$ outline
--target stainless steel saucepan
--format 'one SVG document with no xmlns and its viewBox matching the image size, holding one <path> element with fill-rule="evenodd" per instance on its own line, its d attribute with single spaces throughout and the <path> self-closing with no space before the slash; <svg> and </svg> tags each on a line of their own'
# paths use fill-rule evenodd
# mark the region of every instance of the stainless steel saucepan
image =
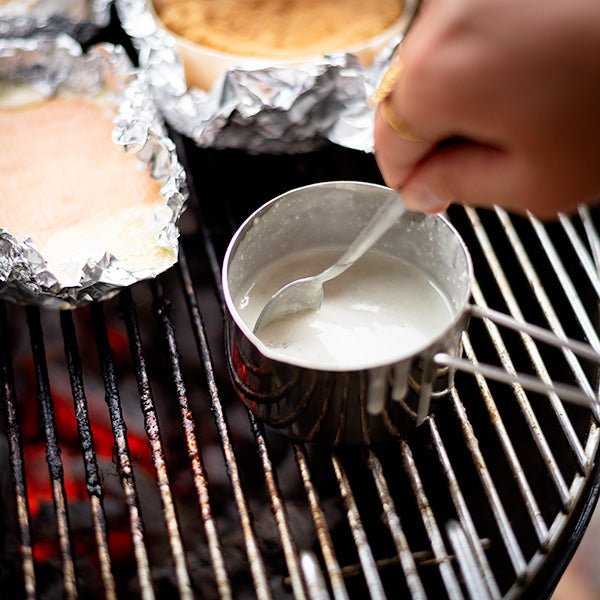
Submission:
<svg viewBox="0 0 600 600">
<path fill-rule="evenodd" d="M 344 248 L 354 239 L 376 211 L 395 192 L 385 187 L 366 183 L 341 181 L 316 184 L 289 191 L 265 204 L 244 222 L 231 240 L 225 257 L 222 276 L 226 308 L 226 347 L 230 374 L 239 397 L 265 423 L 296 439 L 331 444 L 371 444 L 402 435 L 411 428 L 419 425 L 452 387 L 455 370 L 484 374 L 488 378 L 510 383 L 516 382 L 535 392 L 557 394 L 565 400 L 590 405 L 598 400 L 579 388 L 564 384 L 548 385 L 539 379 L 525 374 L 512 375 L 500 367 L 472 362 L 462 357 L 461 337 L 471 317 L 485 318 L 559 347 L 565 347 L 591 360 L 600 362 L 600 356 L 587 345 L 576 341 L 559 339 L 547 330 L 470 303 L 473 269 L 468 249 L 454 227 L 443 217 L 406 212 L 402 215 L 372 249 L 399 259 L 421 270 L 444 294 L 452 309 L 452 319 L 444 331 L 415 350 L 406 351 L 399 340 L 398 351 L 383 363 L 373 362 L 367 354 L 360 370 L 324 369 L 307 355 L 302 361 L 282 360 L 280 353 L 262 343 L 240 315 L 235 303 L 242 286 L 269 264 L 285 255 L 312 248 Z"/>
</svg>

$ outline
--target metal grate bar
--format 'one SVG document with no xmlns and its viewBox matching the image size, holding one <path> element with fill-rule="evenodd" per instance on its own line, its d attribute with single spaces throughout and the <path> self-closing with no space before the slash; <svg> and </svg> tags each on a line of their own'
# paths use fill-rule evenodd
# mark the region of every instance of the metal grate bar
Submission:
<svg viewBox="0 0 600 600">
<path fill-rule="evenodd" d="M 463 595 L 455 573 L 453 569 L 438 526 L 424 489 L 418 470 L 415 464 L 412 452 L 406 441 L 402 440 L 400 446 L 404 468 L 408 476 L 435 558 L 439 561 L 439 570 L 450 600 L 462 599 Z"/>
<path fill-rule="evenodd" d="M 554 540 L 559 539 L 564 532 L 573 514 L 563 512 L 559 512 L 555 516 L 554 520 L 550 527 L 550 537 Z M 590 430 L 586 447 L 586 451 L 590 456 L 594 456 L 598 449 L 600 441 L 600 430 L 593 421 L 590 424 Z M 530 573 L 536 573 L 547 559 L 548 551 L 540 548 L 535 553 L 530 559 L 528 568 Z M 574 498 L 578 498 L 586 486 L 589 481 L 586 474 L 575 474 L 571 486 L 571 490 Z M 523 587 L 522 583 L 516 582 L 504 596 L 506 600 L 512 600 L 523 597 Z"/>
<path fill-rule="evenodd" d="M 202 461 L 198 444 L 197 432 L 189 402 L 187 392 L 181 371 L 178 352 L 173 325 L 168 314 L 168 305 L 163 296 L 162 287 L 158 281 L 153 281 L 152 286 L 157 316 L 163 330 L 163 334 L 167 343 L 172 374 L 182 419 L 182 424 L 193 473 L 194 484 L 198 498 L 205 532 L 207 539 L 211 561 L 220 597 L 226 599 L 231 599 L 232 595 L 216 524 L 212 514 L 207 478 Z"/>
<path fill-rule="evenodd" d="M 90 501 L 102 583 L 104 587 L 105 597 L 109 600 L 116 599 L 115 581 L 113 576 L 107 538 L 107 521 L 103 501 L 103 492 L 89 416 L 87 399 L 85 394 L 80 355 L 71 311 L 61 311 L 60 318 L 63 336 L 65 355 L 68 368 L 73 399 L 78 433 L 86 476 L 86 486 Z"/>
<path fill-rule="evenodd" d="M 320 567 L 316 558 L 312 552 L 303 551 L 300 560 L 303 574 L 307 583 L 307 587 L 310 600 L 329 600 L 329 596 L 325 582 Z"/>
<path fill-rule="evenodd" d="M 149 442 L 165 519 L 174 566 L 177 585 L 180 596 L 183 600 L 192 600 L 192 591 L 186 557 L 170 485 L 157 414 L 153 396 L 147 372 L 138 323 L 130 290 L 126 289 L 121 296 L 121 303 L 129 339 L 130 349 L 135 368 L 137 382 L 145 429 Z"/>
<path fill-rule="evenodd" d="M 507 212 L 497 207 L 496 211 L 521 266 L 530 284 L 532 290 L 553 332 L 559 337 L 565 339 L 566 335 L 559 319 L 538 276 L 510 219 Z M 593 391 L 577 357 L 570 351 L 565 349 L 563 352 L 572 371 L 579 385 L 587 392 L 593 395 Z M 597 406 L 592 406 L 592 410 L 597 419 L 600 418 L 600 411 Z"/>
<path fill-rule="evenodd" d="M 394 541 L 409 591 L 413 600 L 427 599 L 427 596 L 418 572 L 413 555 L 410 549 L 405 535 L 392 497 L 379 460 L 370 449 L 367 455 L 367 461 L 376 485 L 384 513 L 384 518 Z"/>
<path fill-rule="evenodd" d="M 461 526 L 454 520 L 448 522 L 446 529 L 449 540 L 452 547 L 462 574 L 465 585 L 472 600 L 486 600 L 490 598 L 485 580 L 481 576 L 477 562 L 473 554 L 473 550 Z"/>
<path fill-rule="evenodd" d="M 19 550 L 23 575 L 25 596 L 27 600 L 34 600 L 36 596 L 36 580 L 33 557 L 30 524 L 30 517 L 23 454 L 23 446 L 18 417 L 17 402 L 9 343 L 8 328 L 5 303 L 1 300 L 0 305 L 0 370 L 1 398 L 7 426 L 7 435 L 12 477 L 15 490 L 17 514 L 19 529 Z"/>
<path fill-rule="evenodd" d="M 592 220 L 588 206 L 583 205 L 579 207 L 579 213 L 583 224 L 587 239 L 591 249 L 596 277 L 600 279 L 600 237 L 599 237 L 595 226 Z M 598 394 L 600 397 L 600 381 L 597 382 Z"/>
<path fill-rule="evenodd" d="M 275 472 L 269 454 L 263 428 L 252 413 L 248 411 L 251 429 L 255 437 L 258 447 L 258 451 L 261 461 L 269 494 L 272 509 L 279 533 L 295 600 L 306 600 L 300 560 L 296 546 L 288 522 L 287 514 Z"/>
<path fill-rule="evenodd" d="M 292 443 L 296 461 L 302 480 L 308 500 L 311 514 L 319 543 L 333 592 L 335 600 L 348 600 L 348 595 L 342 573 L 336 557 L 329 529 L 321 505 L 316 489 L 312 480 L 303 446 L 297 443 Z"/>
<path fill-rule="evenodd" d="M 487 234 L 475 210 L 470 208 L 465 208 L 466 213 L 476 234 L 477 238 L 511 315 L 519 320 L 524 320 L 523 314 L 514 295 Z M 556 394 L 549 394 L 549 401 L 569 444 L 577 460 L 579 468 L 583 473 L 587 466 L 587 458 L 562 402 Z M 539 377 L 547 384 L 552 384 L 552 380 L 535 342 L 530 336 L 524 333 L 520 333 L 521 339 Z"/>
<path fill-rule="evenodd" d="M 506 458 L 525 504 L 525 506 L 539 541 L 543 548 L 548 544 L 548 530 L 534 495 L 530 487 L 520 462 L 512 444 L 485 378 L 479 373 L 475 375 L 477 383 L 495 428 Z M 466 356 L 475 364 L 479 363 L 476 356 L 469 337 L 465 335 L 463 339 L 463 345 Z"/>
<path fill-rule="evenodd" d="M 154 593 L 147 551 L 144 540 L 144 527 L 127 438 L 126 427 L 123 417 L 112 348 L 108 339 L 104 314 L 102 305 L 96 303 L 92 305 L 92 322 L 105 389 L 105 400 L 109 411 L 115 444 L 117 460 L 117 467 L 128 510 L 134 550 L 140 587 L 141 595 L 144 600 L 150 600 L 154 599 Z"/>
<path fill-rule="evenodd" d="M 600 277 L 600 241 L 588 207 L 583 205 L 579 207 L 579 215 L 582 221 L 592 253 L 594 264 L 596 277 Z"/>
<path fill-rule="evenodd" d="M 563 288 L 575 314 L 587 338 L 589 344 L 598 352 L 600 352 L 600 340 L 596 329 L 592 323 L 582 303 L 578 293 L 561 260 L 546 230 L 539 220 L 530 216 L 530 220 L 539 239 Z"/>
<path fill-rule="evenodd" d="M 290 581 L 295 594 L 299 598 L 305 598 L 304 586 L 298 554 L 288 525 L 284 507 L 263 435 L 256 425 L 253 415 L 248 411 L 249 418 L 257 444 L 271 500 L 271 506 L 276 522 L 290 577 Z M 180 251 L 180 271 L 186 294 L 186 301 L 192 322 L 197 346 L 203 362 L 211 396 L 212 410 L 222 442 L 226 463 L 235 459 L 234 453 L 229 454 L 230 443 L 227 423 L 214 381 L 212 361 L 195 293 L 183 251 Z M 224 311 L 223 292 L 220 277 L 220 265 L 208 231 L 200 214 L 197 199 L 194 193 L 194 186 L 191 184 L 191 196 L 198 210 L 198 222 L 205 249 L 213 275 L 214 282 L 222 313 Z M 252 553 L 256 547 L 253 532 L 249 530 L 252 535 L 247 542 L 247 550 Z M 227 468 L 236 494 L 238 487 L 232 478 L 237 476 L 237 462 L 233 471 Z M 193 176 L 190 172 L 186 158 L 181 162 L 186 168 L 189 183 L 193 182 Z M 183 141 L 178 135 L 175 143 L 184 155 Z M 256 560 L 256 568 L 262 566 L 264 579 L 264 567 L 261 556 L 260 562 Z M 246 502 L 242 491 L 239 502 Z M 245 528 L 243 516 L 240 511 L 243 529 Z M 266 582 L 261 585 L 255 577 L 255 584 L 266 586 Z M 249 553 L 252 568 L 254 563 Z"/>
<path fill-rule="evenodd" d="M 600 280 L 596 266 L 593 260 L 576 230 L 571 220 L 566 215 L 560 214 L 559 220 L 580 260 L 583 267 L 597 295 L 600 297 Z"/>
<path fill-rule="evenodd" d="M 480 569 L 487 584 L 490 595 L 495 600 L 500 598 L 501 594 L 482 545 L 452 466 L 438 429 L 433 414 L 427 420 L 434 445 L 441 465 L 447 480 L 451 497 L 461 524 L 474 553 Z"/>
<path fill-rule="evenodd" d="M 171 137 L 175 143 L 177 151 L 178 158 L 185 171 L 189 194 L 190 203 L 194 205 L 197 224 L 200 231 L 200 236 L 213 276 L 213 280 L 222 311 L 225 312 L 222 286 L 220 274 L 220 263 L 218 258 L 208 230 L 201 213 L 200 206 L 196 192 L 196 186 L 194 182 L 194 175 L 189 163 L 183 136 L 175 131 L 171 131 Z M 195 299 L 195 289 L 194 289 L 187 264 L 187 260 L 182 249 L 180 247 L 179 256 L 179 264 L 183 285 L 186 291 L 186 301 L 189 299 Z M 195 309 L 193 304 L 188 303 L 188 309 L 191 315 Z"/>
<path fill-rule="evenodd" d="M 347 512 L 348 520 L 363 572 L 369 591 L 371 597 L 375 600 L 384 600 L 386 597 L 381 580 L 360 516 L 346 473 L 340 461 L 337 456 L 332 455 L 332 463 L 343 502 Z"/>
<path fill-rule="evenodd" d="M 455 387 L 451 392 L 453 406 L 463 433 L 466 444 L 472 456 L 474 465 L 476 469 L 500 532 L 504 543 L 518 580 L 524 580 L 527 564 L 503 506 L 482 454 L 479 448 L 479 443 L 476 437 L 472 426 L 468 418 L 463 404 Z M 463 344 L 468 343 L 468 334 L 463 333 Z"/>
<path fill-rule="evenodd" d="M 541 428 L 522 385 L 515 383 L 512 388 L 519 405 L 539 451 L 560 497 L 563 507 L 567 510 L 569 503 L 569 491 L 544 434 Z M 497 325 L 484 318 L 484 323 L 493 344 L 504 368 L 510 375 L 516 375 L 516 370 L 500 334 Z M 476 281 L 472 285 L 473 298 L 478 305 L 487 307 L 481 291 Z M 485 384 L 487 391 L 486 402 L 490 407 L 493 402 L 489 390 Z M 512 448 L 507 434 L 503 440 L 503 445 L 506 444 L 506 448 Z M 500 416 L 494 404 L 495 413 L 490 413 Z M 524 482 L 525 478 L 521 477 L 520 481 Z M 529 498 L 533 498 L 532 494 L 528 494 Z M 546 540 L 539 539 L 544 544 Z M 478 381 L 482 380 L 478 376 Z"/>
<path fill-rule="evenodd" d="M 57 437 L 53 403 L 50 393 L 50 388 L 39 309 L 28 307 L 26 311 L 36 375 L 36 379 L 41 421 L 46 441 L 46 455 L 52 487 L 52 492 L 55 509 L 63 573 L 65 597 L 69 599 L 78 598 L 77 586 L 70 533 L 69 517 L 67 509 L 63 467 L 60 448 Z"/>
<path fill-rule="evenodd" d="M 252 526 L 248 504 L 243 489 L 228 423 L 221 401 L 216 383 L 210 350 L 196 296 L 196 292 L 193 286 L 184 253 L 180 252 L 179 267 L 184 286 L 185 296 L 196 344 L 205 373 L 211 404 L 211 411 L 215 420 L 228 473 L 233 489 L 234 496 L 237 507 L 253 579 L 257 593 L 260 598 L 271 598 L 271 592 L 269 586 L 264 563 Z M 174 335 L 169 345 L 175 345 Z M 176 348 L 174 348 L 172 356 L 176 356 Z"/>
<path fill-rule="evenodd" d="M 600 429 L 594 420 L 590 426 L 589 434 L 586 445 L 586 450 L 591 458 L 598 449 L 600 441 Z M 591 459 L 590 461 L 591 465 L 592 463 Z"/>
<path fill-rule="evenodd" d="M 599 237 L 595 226 L 592 220 L 588 206 L 583 205 L 579 207 L 579 214 L 582 221 L 588 242 L 592 253 L 596 276 L 600 278 L 600 237 Z M 592 424 L 592 433 L 591 433 L 588 440 L 588 448 L 591 437 L 592 439 L 598 432 L 595 424 Z M 600 397 L 600 379 L 597 383 L 598 394 Z"/>
</svg>

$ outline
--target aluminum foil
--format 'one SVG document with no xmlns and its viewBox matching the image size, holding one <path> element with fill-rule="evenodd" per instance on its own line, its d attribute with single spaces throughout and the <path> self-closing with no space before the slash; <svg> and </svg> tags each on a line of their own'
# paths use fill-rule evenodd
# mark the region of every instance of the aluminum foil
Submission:
<svg viewBox="0 0 600 600">
<path fill-rule="evenodd" d="M 365 69 L 356 56 L 347 53 L 331 54 L 301 68 L 268 68 L 255 70 L 231 69 L 207 92 L 187 87 L 183 68 L 175 49 L 172 36 L 158 28 L 149 9 L 149 0 L 115 0 L 115 5 L 124 28 L 139 51 L 140 65 L 145 69 L 157 103 L 166 119 L 175 129 L 193 140 L 201 147 L 241 149 L 253 153 L 298 153 L 311 151 L 329 141 L 346 147 L 371 152 L 373 144 L 372 134 L 374 114 L 368 100 L 388 65 L 394 50 L 401 40 L 400 35 L 379 53 L 371 67 Z"/>
<path fill-rule="evenodd" d="M 178 161 L 174 144 L 165 134 L 164 128 L 143 76 L 135 71 L 122 48 L 106 44 L 94 46 L 86 55 L 72 38 L 63 35 L 56 38 L 0 39 L 0 81 L 26 83 L 47 96 L 63 92 L 89 95 L 100 94 L 118 109 L 114 124 L 113 141 L 145 163 L 153 178 L 160 182 L 163 204 L 155 211 L 154 222 L 160 224 L 160 231 L 156 237 L 156 244 L 173 258 L 169 264 L 176 263 L 178 244 L 178 222 L 187 198 L 185 173 Z M 145 278 L 156 276 L 158 272 L 131 273 L 113 256 L 106 252 L 100 259 L 90 257 L 81 269 L 78 285 L 63 285 L 57 276 L 50 271 L 44 258 L 29 238 L 20 242 L 0 225 L 0 298 L 55 308 L 72 308 L 87 301 L 107 299 L 123 287 Z"/>
<path fill-rule="evenodd" d="M 112 0 L 1 0 L 0 5 L 0 37 L 9 38 L 27 37 L 40 30 L 53 34 L 66 33 L 74 36 L 81 40 L 88 39 L 101 28 L 109 24 Z"/>
</svg>

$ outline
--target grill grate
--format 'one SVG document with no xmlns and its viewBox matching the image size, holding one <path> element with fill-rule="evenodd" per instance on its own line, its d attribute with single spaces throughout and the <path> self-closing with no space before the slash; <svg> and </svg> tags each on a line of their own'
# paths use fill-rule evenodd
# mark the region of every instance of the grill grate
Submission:
<svg viewBox="0 0 600 600">
<path fill-rule="evenodd" d="M 372 157 L 332 147 L 307 157 L 249 157 L 233 152 L 201 151 L 176 137 L 181 158 L 187 161 L 194 203 L 185 220 L 179 266 L 152 282 L 139 284 L 111 301 L 60 314 L 0 304 L 0 383 L 7 447 L 0 446 L 0 457 L 6 464 L 3 503 L 7 530 L 0 554 L 2 586 L 16 597 L 163 597 L 343 599 L 399 597 L 495 598 L 548 593 L 582 533 L 567 538 L 596 502 L 598 429 L 589 410 L 484 379 L 482 375 L 457 374 L 456 388 L 426 423 L 399 442 L 379 448 L 329 450 L 288 441 L 262 426 L 234 397 L 224 369 L 220 260 L 233 229 L 256 205 L 292 187 L 326 179 L 378 180 Z M 600 351 L 597 327 L 599 240 L 592 212 L 582 208 L 579 215 L 549 226 L 503 212 L 453 208 L 449 214 L 473 253 L 476 273 L 474 301 L 551 328 L 557 335 L 583 339 Z M 591 389 L 596 386 L 596 369 L 569 352 L 541 346 L 525 334 L 507 332 L 485 321 L 473 323 L 463 339 L 466 357 L 533 374 L 545 381 L 564 381 Z"/>
</svg>

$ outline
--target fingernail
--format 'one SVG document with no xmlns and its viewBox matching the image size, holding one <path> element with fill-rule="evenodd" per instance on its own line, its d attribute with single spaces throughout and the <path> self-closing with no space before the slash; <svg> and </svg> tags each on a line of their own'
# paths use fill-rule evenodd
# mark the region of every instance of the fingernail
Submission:
<svg viewBox="0 0 600 600">
<path fill-rule="evenodd" d="M 410 188 L 412 189 L 402 190 L 402 194 L 405 206 L 410 210 L 419 212 L 432 213 L 440 212 L 446 209 L 449 203 L 446 201 L 440 198 L 432 191 L 426 188 Z"/>
</svg>

